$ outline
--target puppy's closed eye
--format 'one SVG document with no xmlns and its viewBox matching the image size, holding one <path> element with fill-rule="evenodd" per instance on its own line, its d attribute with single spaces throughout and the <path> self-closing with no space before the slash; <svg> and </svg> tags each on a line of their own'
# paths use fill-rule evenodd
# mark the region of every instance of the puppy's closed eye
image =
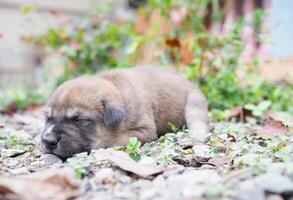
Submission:
<svg viewBox="0 0 293 200">
<path fill-rule="evenodd" d="M 83 125 L 87 125 L 95 122 L 95 119 L 88 117 L 77 115 L 72 117 L 71 116 L 70 121 L 74 123 L 79 123 Z"/>
</svg>

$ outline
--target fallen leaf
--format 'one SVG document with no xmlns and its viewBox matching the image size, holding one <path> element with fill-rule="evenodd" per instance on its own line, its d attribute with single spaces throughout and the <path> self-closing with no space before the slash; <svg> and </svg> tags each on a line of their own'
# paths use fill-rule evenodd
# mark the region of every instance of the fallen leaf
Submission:
<svg viewBox="0 0 293 200">
<path fill-rule="evenodd" d="M 41 107 L 42 105 L 43 104 L 35 103 L 28 103 L 30 104 L 27 104 L 21 109 L 25 111 L 31 110 L 34 110 Z"/>
<path fill-rule="evenodd" d="M 179 48 L 181 46 L 180 41 L 177 37 L 175 38 L 170 38 L 166 39 L 165 44 L 166 42 L 166 45 L 172 48 L 177 48 L 175 47 Z"/>
<path fill-rule="evenodd" d="M 243 106 L 236 106 L 238 107 L 231 108 L 227 117 L 228 118 L 236 117 L 240 117 L 240 120 L 243 121 L 244 115 L 244 113 Z"/>
<path fill-rule="evenodd" d="M 203 144 L 194 139 L 188 139 L 190 140 L 186 140 L 177 142 L 175 143 L 179 145 L 177 146 L 179 146 L 183 149 L 185 150 L 191 148 L 195 145 L 198 145 Z"/>
<path fill-rule="evenodd" d="M 236 142 L 236 137 L 230 134 L 227 134 L 227 138 L 229 142 Z"/>
<path fill-rule="evenodd" d="M 194 57 L 193 54 L 193 53 L 192 49 L 191 49 L 189 44 L 182 44 L 180 50 L 180 54 L 181 60 L 183 64 L 188 64 L 192 62 Z"/>
<path fill-rule="evenodd" d="M 198 157 L 193 155 L 184 155 L 186 156 L 181 155 L 177 157 L 174 157 L 173 160 L 180 165 L 183 165 L 185 167 L 200 167 L 205 164 L 210 165 L 210 163 L 209 163 L 207 158 Z"/>
<path fill-rule="evenodd" d="M 60 12 L 59 12 L 55 10 L 49 10 L 48 13 L 54 16 L 59 17 L 60 16 Z"/>
<path fill-rule="evenodd" d="M 17 111 L 17 107 L 16 103 L 12 102 L 14 103 L 11 103 L 7 105 L 1 110 L 0 109 L 0 113 L 7 114 L 7 115 L 11 115 Z"/>
<path fill-rule="evenodd" d="M 32 200 L 38 199 L 39 200 L 47 200 L 51 199 L 58 200 L 64 200 L 69 199 L 75 197 L 79 194 L 79 187 L 76 182 L 74 178 L 74 174 L 72 170 L 68 168 L 58 170 L 39 173 L 31 175 L 12 177 L 0 177 L 0 196 L 6 197 L 13 197 L 13 199 Z"/>
<path fill-rule="evenodd" d="M 266 117 L 266 118 L 270 118 L 276 121 L 282 122 L 283 125 L 289 129 L 289 131 L 293 131 L 293 116 L 285 112 L 269 112 Z"/>
<path fill-rule="evenodd" d="M 288 131 L 286 127 L 282 121 L 278 121 L 273 118 L 269 116 L 265 119 L 264 119 L 262 128 L 258 131 L 258 134 L 261 135 L 270 135 L 268 136 L 283 134 L 287 133 Z"/>
<path fill-rule="evenodd" d="M 251 116 L 251 111 L 246 109 L 245 108 L 243 105 L 239 105 L 241 106 L 234 107 L 229 110 L 227 116 L 225 117 L 226 119 L 235 118 L 240 121 L 243 122 L 247 120 L 248 119 L 246 118 Z"/>
<path fill-rule="evenodd" d="M 114 163 L 115 164 L 124 171 L 131 172 L 139 176 L 146 178 L 150 176 L 155 175 L 161 173 L 165 170 L 165 168 L 161 166 L 153 166 L 155 167 L 143 165 L 136 162 L 131 158 L 130 158 L 128 154 L 122 151 L 117 151 L 109 149 L 101 149 L 94 152 L 94 156 L 95 156 L 97 160 L 108 160 Z"/>
<path fill-rule="evenodd" d="M 227 163 L 228 163 L 228 161 L 227 157 L 216 156 L 218 157 L 214 157 L 209 160 L 208 163 L 218 167 L 220 167 Z"/>
</svg>

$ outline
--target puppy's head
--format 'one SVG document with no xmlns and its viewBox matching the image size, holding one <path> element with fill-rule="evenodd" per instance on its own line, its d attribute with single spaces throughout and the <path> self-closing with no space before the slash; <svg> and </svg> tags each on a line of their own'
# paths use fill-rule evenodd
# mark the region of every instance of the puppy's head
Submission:
<svg viewBox="0 0 293 200">
<path fill-rule="evenodd" d="M 65 159 L 77 153 L 84 152 L 88 152 L 94 148 L 111 146 L 111 138 L 115 129 L 119 128 L 120 125 L 124 118 L 124 114 L 121 103 L 119 94 L 112 84 L 105 80 L 94 77 L 83 77 L 69 81 L 60 86 L 53 94 L 48 103 L 46 114 L 46 121 L 44 129 L 41 135 L 41 147 L 44 153 L 51 153 L 56 155 L 63 159 Z"/>
</svg>

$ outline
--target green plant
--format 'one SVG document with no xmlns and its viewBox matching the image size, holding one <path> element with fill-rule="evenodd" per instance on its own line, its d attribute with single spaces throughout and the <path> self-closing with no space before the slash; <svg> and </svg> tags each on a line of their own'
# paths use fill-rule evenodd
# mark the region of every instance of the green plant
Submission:
<svg viewBox="0 0 293 200">
<path fill-rule="evenodd" d="M 224 11 L 220 9 L 218 0 L 188 0 L 184 1 L 170 0 L 159 1 L 155 0 L 149 0 L 145 6 L 138 9 L 137 15 L 143 17 L 143 23 L 150 23 L 147 29 L 138 31 L 136 25 L 137 21 L 129 18 L 124 21 L 107 20 L 97 21 L 91 16 L 62 28 L 50 29 L 43 35 L 28 37 L 27 41 L 39 46 L 43 46 L 49 52 L 56 51 L 61 54 L 62 63 L 65 67 L 64 74 L 57 79 L 57 85 L 72 77 L 82 74 L 94 73 L 100 69 L 133 66 L 142 57 L 149 57 L 148 44 L 157 51 L 155 57 L 157 62 L 174 66 L 178 69 L 189 79 L 199 86 L 206 96 L 214 118 L 221 121 L 231 108 L 246 104 L 257 105 L 264 101 L 271 101 L 271 110 L 283 110 L 293 113 L 291 102 L 293 94 L 292 85 L 280 84 L 276 85 L 268 83 L 260 78 L 258 71 L 250 69 L 257 69 L 259 61 L 255 59 L 251 63 L 245 64 L 240 60 L 245 46 L 242 37 L 242 31 L 245 24 L 256 29 L 261 25 L 265 12 L 257 8 L 253 13 L 253 21 L 248 25 L 241 16 L 233 25 L 231 31 L 220 35 L 211 34 L 208 30 L 205 23 L 210 8 L 212 6 L 211 21 L 221 21 Z M 158 11 L 160 15 L 167 25 L 166 32 L 160 33 L 160 22 L 149 21 Z M 237 71 L 240 67 L 246 74 L 246 83 L 240 83 Z M 176 15 L 177 19 L 172 18 L 172 13 Z M 244 70 L 248 66 L 250 70 Z M 108 6 L 105 10 L 110 11 Z M 187 60 L 185 54 L 189 55 Z"/>
<path fill-rule="evenodd" d="M 4 149 L 15 149 L 28 151 L 32 151 L 33 149 L 33 145 L 30 141 L 32 140 L 32 137 L 30 135 L 18 132 L 16 133 L 11 133 L 7 135 L 4 135 L 0 136 L 0 146 L 3 146 Z"/>
<path fill-rule="evenodd" d="M 75 173 L 75 177 L 79 179 L 83 177 L 87 172 L 88 167 L 96 161 L 95 157 L 87 154 L 86 152 L 82 153 L 81 153 L 74 155 L 74 157 L 66 159 L 68 160 L 66 161 L 69 166 L 74 169 Z"/>
<path fill-rule="evenodd" d="M 130 139 L 129 137 L 129 141 L 127 145 L 125 150 L 133 160 L 138 161 L 140 160 L 141 156 L 139 152 L 141 146 L 141 142 L 135 137 L 131 137 Z"/>
<path fill-rule="evenodd" d="M 5 110 L 6 106 L 11 105 L 15 105 L 16 109 L 22 109 L 26 107 L 26 106 L 30 104 L 33 105 L 39 105 L 44 103 L 45 101 L 45 99 L 43 95 L 37 91 L 26 90 L 22 89 L 10 89 L 12 90 L 8 90 L 2 93 L 0 93 L 0 111 Z"/>
<path fill-rule="evenodd" d="M 266 100 L 268 101 L 263 101 L 261 102 L 257 105 L 252 104 L 248 104 L 244 105 L 244 108 L 251 111 L 253 116 L 258 117 L 259 117 L 263 116 L 264 112 L 268 110 L 271 105 L 271 101 L 270 101 Z"/>
</svg>

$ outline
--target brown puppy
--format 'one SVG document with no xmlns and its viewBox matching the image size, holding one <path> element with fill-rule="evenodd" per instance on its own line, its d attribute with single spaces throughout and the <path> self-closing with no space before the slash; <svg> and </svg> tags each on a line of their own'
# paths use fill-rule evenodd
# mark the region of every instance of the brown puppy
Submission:
<svg viewBox="0 0 293 200">
<path fill-rule="evenodd" d="M 52 153 L 64 159 L 80 152 L 88 152 L 92 149 L 96 148 L 127 144 L 129 137 L 136 137 L 143 143 L 152 141 L 156 139 L 161 135 L 169 131 L 169 122 L 179 127 L 186 124 L 192 134 L 193 132 L 198 140 L 204 141 L 207 137 L 208 129 L 207 123 L 208 117 L 207 103 L 203 95 L 192 83 L 180 76 L 172 72 L 160 68 L 148 67 L 136 67 L 129 69 L 121 69 L 106 71 L 94 76 L 85 76 L 68 81 L 61 85 L 54 93 L 48 103 L 48 108 L 46 124 L 41 137 L 41 147 L 45 153 Z"/>
</svg>

